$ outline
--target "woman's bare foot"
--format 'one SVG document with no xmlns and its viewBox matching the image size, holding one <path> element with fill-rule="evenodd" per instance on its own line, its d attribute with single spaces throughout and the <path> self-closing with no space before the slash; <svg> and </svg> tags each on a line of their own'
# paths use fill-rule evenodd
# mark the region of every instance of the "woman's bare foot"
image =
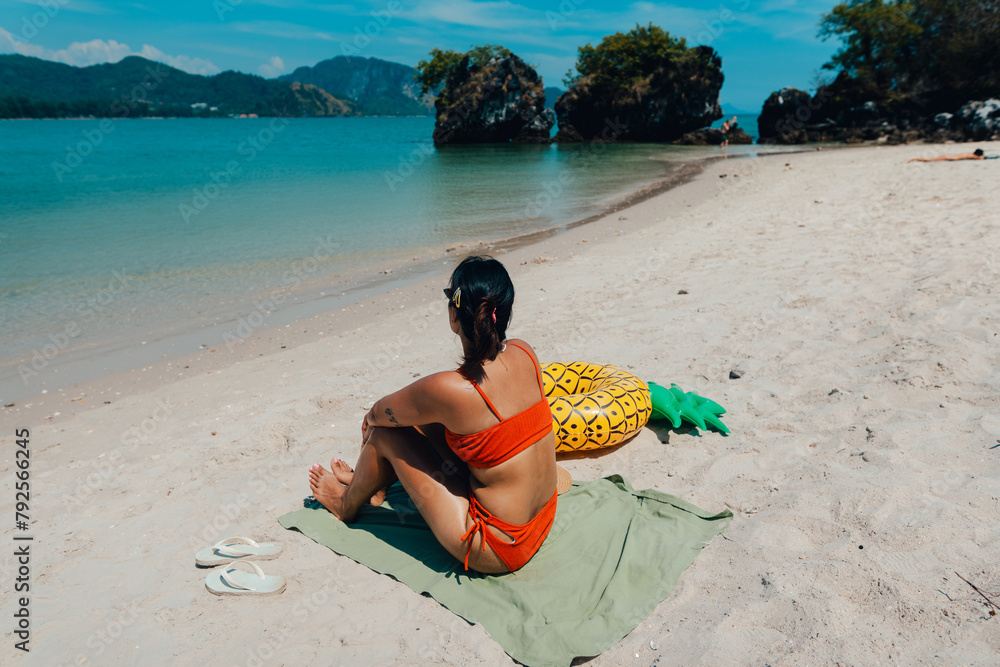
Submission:
<svg viewBox="0 0 1000 667">
<path fill-rule="evenodd" d="M 345 485 L 349 485 L 353 478 L 354 472 L 344 460 L 334 457 L 330 464 L 332 473 L 336 479 Z M 386 489 L 382 489 L 374 494 L 370 500 L 370 504 L 374 506 L 381 506 L 385 500 L 386 494 Z"/>
<path fill-rule="evenodd" d="M 332 474 L 318 464 L 313 464 L 309 471 L 309 484 L 314 497 L 325 507 L 338 518 L 346 522 L 352 521 L 356 515 L 346 516 L 343 506 L 347 491 L 347 487 L 343 484 Z"/>
</svg>

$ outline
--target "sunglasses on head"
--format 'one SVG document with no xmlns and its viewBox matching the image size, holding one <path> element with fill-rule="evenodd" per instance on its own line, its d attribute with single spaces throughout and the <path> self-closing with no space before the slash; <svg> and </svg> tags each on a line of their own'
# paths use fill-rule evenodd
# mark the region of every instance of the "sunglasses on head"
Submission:
<svg viewBox="0 0 1000 667">
<path fill-rule="evenodd" d="M 444 288 L 443 291 L 448 300 L 453 304 L 455 308 L 460 308 L 461 291 L 461 287 L 454 289 L 450 288 Z"/>
</svg>

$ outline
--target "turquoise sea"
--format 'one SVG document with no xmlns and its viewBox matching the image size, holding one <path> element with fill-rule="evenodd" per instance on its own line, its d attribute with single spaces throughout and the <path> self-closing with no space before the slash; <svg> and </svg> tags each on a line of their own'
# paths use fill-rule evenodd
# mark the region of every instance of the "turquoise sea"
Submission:
<svg viewBox="0 0 1000 667">
<path fill-rule="evenodd" d="M 541 230 L 557 229 L 601 210 L 630 191 L 664 177 L 677 164 L 718 150 L 650 144 L 432 147 L 433 118 L 62 120 L 0 122 L 0 399 L 37 393 L 40 381 L 74 353 L 118 349 L 237 319 L 253 309 L 256 296 L 279 289 L 289 293 L 288 304 L 362 288 L 367 280 L 419 257 L 438 255 L 449 245 L 501 239 Z M 39 374 L 26 381 L 17 372 L 33 362 Z"/>
</svg>

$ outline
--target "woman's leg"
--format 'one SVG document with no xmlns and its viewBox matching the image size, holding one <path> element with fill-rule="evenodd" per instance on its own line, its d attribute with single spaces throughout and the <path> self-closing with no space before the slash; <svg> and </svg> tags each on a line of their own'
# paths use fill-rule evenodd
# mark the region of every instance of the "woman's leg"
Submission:
<svg viewBox="0 0 1000 667">
<path fill-rule="evenodd" d="M 436 423 L 414 427 L 418 432 L 426 438 L 442 460 L 441 470 L 447 475 L 458 474 L 467 485 L 470 475 L 469 467 L 447 446 L 444 425 Z M 350 484 L 354 475 L 354 471 L 343 459 L 335 458 L 330 461 L 330 470 L 337 479 L 346 486 Z M 384 501 L 388 487 L 397 480 L 394 472 L 386 486 L 378 491 L 371 497 L 370 502 L 373 506 L 380 506 Z"/>
<path fill-rule="evenodd" d="M 489 546 L 483 552 L 481 535 L 477 532 L 466 542 L 461 538 L 472 524 L 469 514 L 468 482 L 452 471 L 452 465 L 443 461 L 420 433 L 411 428 L 390 428 L 376 427 L 363 449 L 350 484 L 346 487 L 322 467 L 315 465 L 309 470 L 310 486 L 315 497 L 337 517 L 346 521 L 353 520 L 362 506 L 395 474 L 442 546 L 457 559 L 464 560 L 471 541 L 470 568 L 487 573 L 502 573 L 508 570 Z"/>
<path fill-rule="evenodd" d="M 330 464 L 330 471 L 340 483 L 346 486 L 350 484 L 354 475 L 354 470 L 343 459 L 337 458 L 333 458 Z M 374 506 L 380 506 L 383 504 L 388 488 L 393 482 L 398 481 L 394 473 L 393 473 L 386 486 L 373 494 L 369 502 Z"/>
<path fill-rule="evenodd" d="M 417 427 L 418 431 L 425 436 L 442 460 L 441 470 L 447 475 L 457 475 L 461 478 L 463 485 L 467 488 L 471 475 L 469 466 L 457 456 L 447 443 L 445 433 L 445 427 L 438 422 Z"/>
</svg>

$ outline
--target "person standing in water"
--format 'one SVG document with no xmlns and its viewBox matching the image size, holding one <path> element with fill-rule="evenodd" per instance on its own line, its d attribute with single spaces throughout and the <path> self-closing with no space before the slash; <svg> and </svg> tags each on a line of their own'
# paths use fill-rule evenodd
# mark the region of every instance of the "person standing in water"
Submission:
<svg viewBox="0 0 1000 667">
<path fill-rule="evenodd" d="M 724 122 L 721 128 L 722 134 L 722 141 L 720 145 L 720 150 L 725 150 L 728 146 L 729 141 L 728 134 L 737 127 L 737 119 L 735 115 L 731 119 Z"/>
</svg>

